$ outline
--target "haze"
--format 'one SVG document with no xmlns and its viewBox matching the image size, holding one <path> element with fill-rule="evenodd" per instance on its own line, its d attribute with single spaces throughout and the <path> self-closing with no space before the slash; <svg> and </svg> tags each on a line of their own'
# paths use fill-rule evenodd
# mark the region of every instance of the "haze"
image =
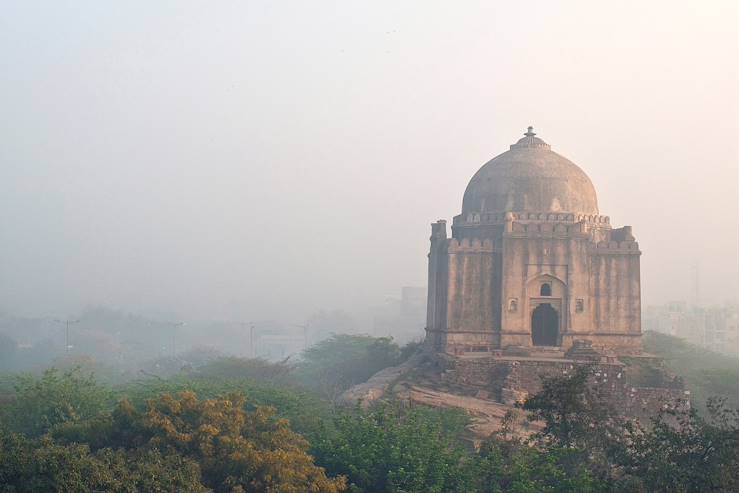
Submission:
<svg viewBox="0 0 739 493">
<path fill-rule="evenodd" d="M 644 304 L 690 297 L 697 264 L 702 302 L 737 300 L 739 233 L 739 107 L 737 1 L 701 2 L 431 2 L 182 2 L 2 2 L 0 19 L 0 310 L 22 316 L 62 316 L 95 304 L 144 313 L 175 313 L 182 317 L 236 320 L 249 318 L 302 319 L 319 308 L 357 310 L 398 294 L 400 287 L 426 284 L 429 222 L 459 214 L 464 187 L 477 169 L 518 139 L 529 124 L 557 151 L 584 168 L 596 186 L 601 211 L 616 225 L 632 225 L 641 247 Z"/>
</svg>

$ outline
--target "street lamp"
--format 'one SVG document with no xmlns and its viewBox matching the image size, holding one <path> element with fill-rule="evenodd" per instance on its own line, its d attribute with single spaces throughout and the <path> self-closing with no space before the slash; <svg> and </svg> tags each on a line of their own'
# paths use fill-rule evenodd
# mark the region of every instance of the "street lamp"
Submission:
<svg viewBox="0 0 739 493">
<path fill-rule="evenodd" d="M 65 352 L 68 353 L 73 346 L 70 343 L 70 336 L 69 325 L 78 323 L 81 321 L 78 319 L 72 320 L 68 319 L 64 320 L 54 319 L 54 322 L 61 323 L 65 323 Z"/>
<path fill-rule="evenodd" d="M 186 323 L 182 321 L 178 322 L 171 322 L 167 325 L 169 325 L 173 328 L 172 339 L 172 353 L 173 357 L 176 357 L 176 341 L 177 333 L 175 329 L 182 326 L 186 325 Z"/>
<path fill-rule="evenodd" d="M 239 324 L 243 327 L 247 327 L 245 326 L 249 325 L 249 335 L 250 347 L 251 357 L 253 358 L 255 357 L 254 336 L 254 332 L 255 326 L 253 322 L 239 322 Z"/>
</svg>

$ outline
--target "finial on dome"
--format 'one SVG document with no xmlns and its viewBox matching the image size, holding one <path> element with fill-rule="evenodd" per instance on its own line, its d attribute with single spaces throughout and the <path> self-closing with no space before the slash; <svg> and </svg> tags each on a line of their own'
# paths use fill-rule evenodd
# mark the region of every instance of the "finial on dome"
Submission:
<svg viewBox="0 0 739 493">
<path fill-rule="evenodd" d="M 528 131 L 524 133 L 524 137 L 519 139 L 515 144 L 511 145 L 511 149 L 530 148 L 541 148 L 550 149 L 551 147 L 545 142 L 541 139 L 537 137 L 535 132 L 533 130 L 533 126 L 529 126 Z"/>
</svg>

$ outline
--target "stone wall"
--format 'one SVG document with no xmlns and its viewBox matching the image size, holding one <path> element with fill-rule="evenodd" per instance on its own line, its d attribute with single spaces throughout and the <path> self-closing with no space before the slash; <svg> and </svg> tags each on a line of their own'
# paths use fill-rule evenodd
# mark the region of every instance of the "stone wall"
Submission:
<svg viewBox="0 0 739 493">
<path fill-rule="evenodd" d="M 511 405 L 541 391 L 543 379 L 571 375 L 578 366 L 593 364 L 593 374 L 591 382 L 616 408 L 629 415 L 643 417 L 653 414 L 663 406 L 689 406 L 689 392 L 684 390 L 683 382 L 656 365 L 655 372 L 661 375 L 659 380 L 651 380 L 655 386 L 648 387 L 636 385 L 640 379 L 635 373 L 635 368 L 616 360 L 594 363 L 565 359 L 519 358 L 497 355 L 489 357 L 438 357 L 437 361 L 445 384 L 470 395 L 483 391 L 499 402 Z"/>
</svg>

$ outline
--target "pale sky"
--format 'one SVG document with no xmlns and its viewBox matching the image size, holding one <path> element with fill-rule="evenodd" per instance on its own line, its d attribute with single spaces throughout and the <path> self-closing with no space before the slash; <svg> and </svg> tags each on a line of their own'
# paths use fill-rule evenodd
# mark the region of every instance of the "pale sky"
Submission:
<svg viewBox="0 0 739 493">
<path fill-rule="evenodd" d="M 649 304 L 691 297 L 694 265 L 699 266 L 701 298 L 709 304 L 738 299 L 739 243 L 739 1 L 372 1 L 6 1 L 0 3 L 0 310 L 21 315 L 67 315 L 93 303 L 142 312 L 169 311 L 196 318 L 301 318 L 320 308 L 357 309 L 380 302 L 406 285 L 425 285 L 430 222 L 459 214 L 465 185 L 480 166 L 515 142 L 530 124 L 558 152 L 584 168 L 596 186 L 601 210 L 615 226 L 631 225 L 642 249 L 643 302 Z"/>
</svg>

